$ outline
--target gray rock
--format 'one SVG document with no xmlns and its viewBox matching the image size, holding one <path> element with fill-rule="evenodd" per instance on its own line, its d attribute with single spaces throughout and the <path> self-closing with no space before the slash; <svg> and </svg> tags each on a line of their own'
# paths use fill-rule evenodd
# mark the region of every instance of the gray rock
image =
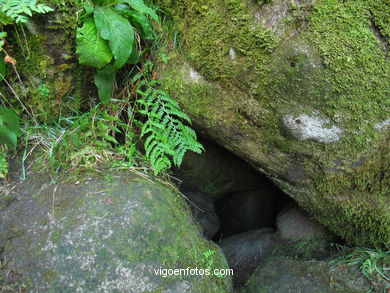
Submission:
<svg viewBox="0 0 390 293">
<path fill-rule="evenodd" d="M 201 192 L 195 191 L 183 191 L 183 193 L 186 197 L 189 203 L 189 205 L 193 217 L 196 222 L 199 223 L 202 228 L 204 236 L 208 239 L 210 239 L 216 234 L 220 227 L 220 221 L 215 211 L 215 207 L 213 202 L 210 197 L 205 194 Z"/>
<path fill-rule="evenodd" d="M 155 272 L 160 269 L 204 268 L 206 262 L 201 257 L 205 251 L 213 250 L 213 265 L 218 268 L 227 268 L 227 262 L 218 247 L 202 238 L 196 226 L 191 223 L 188 209 L 182 197 L 172 190 L 152 181 L 132 174 L 114 173 L 110 170 L 110 180 L 95 176 L 73 179 L 55 184 L 47 184 L 44 178 L 35 174 L 32 179 L 25 182 L 17 182 L 11 192 L 16 194 L 17 200 L 4 210 L 0 210 L 0 247 L 3 251 L 1 257 L 9 263 L 13 274 L 20 276 L 19 280 L 25 283 L 28 292 L 154 292 L 231 292 L 231 280 L 227 277 L 221 280 L 213 276 L 203 276 L 187 275 L 163 277 Z"/>
<path fill-rule="evenodd" d="M 312 219 L 296 206 L 288 206 L 281 211 L 276 218 L 276 226 L 280 237 L 284 240 L 297 240 L 308 237 L 321 236 L 325 236 L 327 232 L 325 228 L 316 221 Z"/>
<path fill-rule="evenodd" d="M 298 260 L 287 259 L 282 257 L 271 257 L 266 260 L 256 271 L 251 277 L 246 285 L 240 292 L 245 293 L 294 293 L 298 292 L 303 293 L 312 293 L 361 292 L 370 292 L 370 287 L 366 279 L 355 269 L 344 265 L 333 267 L 322 261 L 307 261 L 303 262 Z"/>
<path fill-rule="evenodd" d="M 221 241 L 220 245 L 228 261 L 230 268 L 232 268 L 234 273 L 233 281 L 236 286 L 242 285 L 250 276 L 259 265 L 262 260 L 269 256 L 273 249 L 273 245 L 272 228 L 262 228 L 264 229 L 254 230 L 232 236 Z"/>
<path fill-rule="evenodd" d="M 221 220 L 221 233 L 222 237 L 228 237 L 235 234 L 251 230 L 272 226 L 274 222 L 277 196 L 279 191 L 275 187 L 269 186 L 268 187 L 260 188 L 254 190 L 238 192 L 234 193 L 219 201 L 217 207 L 217 212 Z"/>
</svg>

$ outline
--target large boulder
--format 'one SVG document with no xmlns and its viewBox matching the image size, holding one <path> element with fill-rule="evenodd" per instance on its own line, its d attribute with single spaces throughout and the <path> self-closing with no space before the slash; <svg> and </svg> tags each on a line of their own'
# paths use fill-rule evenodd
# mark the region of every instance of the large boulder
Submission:
<svg viewBox="0 0 390 293">
<path fill-rule="evenodd" d="M 60 180 L 55 184 L 50 184 L 47 178 L 34 174 L 29 180 L 2 186 L 0 196 L 11 196 L 15 199 L 0 211 L 0 258 L 2 262 L 0 280 L 6 280 L 4 286 L 11 286 L 12 278 L 29 292 L 176 292 L 232 292 L 230 277 L 221 278 L 207 274 L 206 270 L 228 268 L 227 262 L 219 248 L 211 242 L 204 240 L 191 220 L 188 209 L 182 197 L 173 190 L 146 178 L 131 174 L 117 173 L 105 170 L 105 176 L 93 176 L 79 175 Z M 185 269 L 180 272 L 173 269 Z"/>
<path fill-rule="evenodd" d="M 272 234 L 273 230 L 270 228 L 264 228 L 256 230 L 248 231 L 243 233 L 234 235 L 224 239 L 219 243 L 228 261 L 230 268 L 232 268 L 234 273 L 233 278 L 234 285 L 237 287 L 244 284 L 244 282 L 248 280 L 251 275 L 264 259 L 271 255 L 275 247 L 277 239 Z"/>
<path fill-rule="evenodd" d="M 326 238 L 327 234 L 326 229 L 314 220 L 309 217 L 301 210 L 295 206 L 288 206 L 279 213 L 276 218 L 276 227 L 280 237 L 284 240 L 297 240 L 309 237 L 322 237 Z"/>
<path fill-rule="evenodd" d="M 161 65 L 160 74 L 164 86 L 180 103 L 193 120 L 195 126 L 221 145 L 226 147 L 247 161 L 270 178 L 321 223 L 349 242 L 364 244 L 386 243 L 390 241 L 390 203 L 389 148 L 390 79 L 390 66 L 388 50 L 390 4 L 387 0 L 321 1 L 275 0 L 271 1 L 235 0 L 157 0 L 158 4 L 171 15 L 181 38 L 180 55 L 173 45 L 161 49 L 169 61 Z"/>
</svg>

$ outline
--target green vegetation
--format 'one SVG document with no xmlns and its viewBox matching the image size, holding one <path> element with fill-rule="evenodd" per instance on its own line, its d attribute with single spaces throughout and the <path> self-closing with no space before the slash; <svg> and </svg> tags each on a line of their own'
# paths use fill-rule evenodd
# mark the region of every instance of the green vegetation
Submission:
<svg viewBox="0 0 390 293">
<path fill-rule="evenodd" d="M 172 156 L 174 164 L 180 167 L 183 158 L 187 150 L 190 150 L 197 153 L 201 153 L 203 149 L 202 145 L 196 140 L 196 134 L 194 130 L 181 121 L 191 124 L 191 120 L 185 113 L 180 110 L 179 105 L 164 91 L 153 88 L 158 83 L 154 82 L 149 84 L 145 91 L 138 91 L 142 97 L 136 101 L 142 106 L 138 113 L 144 114 L 147 118 L 146 122 L 142 124 L 141 138 L 146 137 L 144 145 L 145 146 L 146 156 L 152 165 L 156 175 L 162 170 L 171 168 L 171 162 L 167 155 Z"/>
<path fill-rule="evenodd" d="M 157 88 L 159 83 L 154 77 L 153 62 L 142 58 L 150 49 L 150 44 L 156 37 L 151 20 L 158 24 L 157 14 L 141 0 L 135 1 L 102 1 L 86 2 L 82 1 L 85 12 L 80 19 L 82 26 L 77 28 L 76 49 L 80 64 L 98 69 L 95 78 L 101 105 L 95 105 L 91 99 L 88 107 L 81 112 L 75 104 L 71 111 L 53 113 L 51 104 L 58 108 L 58 100 L 69 90 L 71 81 L 61 73 L 70 70 L 73 65 L 66 63 L 56 67 L 57 75 L 53 85 L 46 83 L 47 65 L 53 63 L 41 51 L 44 38 L 34 34 L 31 44 L 27 34 L 23 31 L 26 47 L 22 47 L 23 60 L 18 66 L 24 71 L 33 71 L 43 78 L 39 81 L 29 81 L 29 88 L 25 85 L 18 73 L 15 59 L 13 64 L 16 76 L 5 82 L 14 98 L 10 99 L 2 94 L 4 108 L 0 107 L 0 142 L 15 150 L 17 145 L 17 137 L 21 135 L 18 114 L 22 117 L 25 150 L 22 159 L 22 166 L 34 150 L 39 150 L 40 167 L 48 160 L 54 181 L 58 170 L 83 168 L 94 169 L 98 164 L 110 167 L 131 167 L 151 165 L 155 175 L 170 168 L 172 163 L 179 166 L 187 150 L 201 152 L 202 147 L 196 140 L 196 133 L 187 125 L 191 124 L 189 117 L 181 111 L 177 103 L 165 92 Z M 26 23 L 32 11 L 43 13 L 53 10 L 47 6 L 31 1 L 20 2 L 20 6 L 14 1 L 7 1 L 7 9 L 2 24 L 9 24 L 13 18 L 17 22 Z M 4 178 L 7 173 L 6 153 L 2 151 L 0 173 Z M 25 61 L 42 58 L 37 68 L 26 68 Z M 1 78 L 5 75 L 5 62 L 0 62 Z M 24 99 L 28 96 L 33 96 L 34 103 L 25 104 Z M 58 118 L 47 121 L 46 117 L 58 113 Z M 117 75 L 121 87 L 114 88 L 114 82 Z M 144 143 L 145 155 L 138 149 Z M 61 5 L 54 6 L 61 10 Z M 39 116 L 34 113 L 40 112 Z"/>
<path fill-rule="evenodd" d="M 78 29 L 76 38 L 80 64 L 98 68 L 95 78 L 95 83 L 99 90 L 99 96 L 102 103 L 106 103 L 110 100 L 117 70 L 121 68 L 126 64 L 134 64 L 138 63 L 140 55 L 137 49 L 136 37 L 138 36 L 144 39 L 150 39 L 152 35 L 151 25 L 147 16 L 158 22 L 158 18 L 154 10 L 146 6 L 142 0 L 125 0 L 121 1 L 95 1 L 96 6 L 84 6 L 86 11 L 82 27 Z M 134 26 L 137 30 L 138 34 L 134 31 Z"/>
<path fill-rule="evenodd" d="M 361 247 L 351 248 L 343 247 L 339 246 L 339 252 L 340 256 L 330 262 L 330 264 L 335 265 L 346 264 L 351 266 L 355 266 L 359 267 L 360 272 L 369 280 L 372 286 L 377 289 L 380 288 L 386 289 L 390 283 L 390 251 L 389 247 L 382 249 L 378 248 L 374 249 Z"/>
</svg>

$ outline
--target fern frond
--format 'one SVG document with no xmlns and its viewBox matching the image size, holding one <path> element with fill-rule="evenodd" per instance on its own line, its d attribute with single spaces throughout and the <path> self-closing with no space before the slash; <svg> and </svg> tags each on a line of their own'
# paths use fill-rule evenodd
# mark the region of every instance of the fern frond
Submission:
<svg viewBox="0 0 390 293">
<path fill-rule="evenodd" d="M 189 151 L 200 153 L 204 150 L 202 145 L 198 142 L 195 131 L 183 123 L 187 123 L 191 125 L 191 121 L 188 115 L 181 110 L 177 102 L 172 99 L 166 92 L 149 86 L 145 91 L 136 91 L 143 97 L 137 100 L 140 107 L 139 113 L 147 116 L 147 121 L 142 125 L 141 132 L 141 138 L 146 137 L 144 145 L 146 156 L 150 162 L 154 170 L 155 175 L 162 171 L 170 168 L 172 164 L 170 158 L 172 158 L 174 165 L 180 166 L 186 152 Z"/>
<path fill-rule="evenodd" d="M 53 11 L 53 9 L 43 4 L 37 4 L 35 0 L 0 0 L 1 12 L 5 13 L 6 16 L 10 18 L 16 23 L 23 23 L 28 22 L 28 17 L 31 17 L 33 12 L 43 14 L 48 12 Z"/>
</svg>

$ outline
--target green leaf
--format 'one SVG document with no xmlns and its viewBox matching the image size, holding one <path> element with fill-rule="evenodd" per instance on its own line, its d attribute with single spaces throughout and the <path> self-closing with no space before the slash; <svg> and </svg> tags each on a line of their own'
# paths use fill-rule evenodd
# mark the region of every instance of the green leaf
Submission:
<svg viewBox="0 0 390 293">
<path fill-rule="evenodd" d="M 95 77 L 95 85 L 96 85 L 98 89 L 98 93 L 100 101 L 104 104 L 106 104 L 111 98 L 115 77 L 117 71 L 115 66 L 112 62 L 101 69 L 98 69 L 96 74 Z"/>
<path fill-rule="evenodd" d="M 6 66 L 4 60 L 4 54 L 2 53 L 0 53 L 0 83 L 3 80 L 6 73 Z"/>
<path fill-rule="evenodd" d="M 131 22 L 136 28 L 141 37 L 145 38 L 146 39 L 151 39 L 152 35 L 152 30 L 148 19 L 145 15 L 137 13 L 138 12 L 129 9 L 125 9 L 121 11 L 129 18 L 130 18 Z"/>
<path fill-rule="evenodd" d="M 140 62 L 141 53 L 139 51 L 136 46 L 134 46 L 131 54 L 127 62 L 127 64 L 136 64 Z"/>
<path fill-rule="evenodd" d="M 0 106 L 0 143 L 3 143 L 9 147 L 9 148 L 16 149 L 17 143 L 17 137 L 21 135 L 21 132 L 19 126 L 19 118 L 17 114 L 11 109 Z"/>
<path fill-rule="evenodd" d="M 76 44 L 77 44 L 76 53 L 79 54 L 79 63 L 81 64 L 98 68 L 101 68 L 110 62 L 113 56 L 111 52 L 110 48 L 107 42 L 101 38 L 97 31 L 94 21 L 93 17 L 87 17 L 82 27 L 77 29 Z"/>
<path fill-rule="evenodd" d="M 157 22 L 159 21 L 158 17 L 155 11 L 147 6 L 145 5 L 143 0 L 123 0 L 122 3 L 126 3 L 132 8 L 142 14 L 146 14 L 150 16 L 151 18 Z"/>
<path fill-rule="evenodd" d="M 120 0 L 94 0 L 95 5 L 104 6 L 111 6 L 119 3 L 123 1 Z"/>
<path fill-rule="evenodd" d="M 110 47 L 115 59 L 115 64 L 116 68 L 120 68 L 126 63 L 130 56 L 132 51 L 134 40 L 134 32 L 132 27 L 128 20 L 115 12 L 109 7 L 103 7 L 97 6 L 95 8 L 94 17 L 96 26 L 99 33 L 102 38 L 109 41 Z"/>
<path fill-rule="evenodd" d="M 95 7 L 85 4 L 81 6 L 85 9 L 85 14 L 81 17 L 82 19 L 86 18 L 91 15 L 93 14 L 94 8 Z"/>
</svg>

